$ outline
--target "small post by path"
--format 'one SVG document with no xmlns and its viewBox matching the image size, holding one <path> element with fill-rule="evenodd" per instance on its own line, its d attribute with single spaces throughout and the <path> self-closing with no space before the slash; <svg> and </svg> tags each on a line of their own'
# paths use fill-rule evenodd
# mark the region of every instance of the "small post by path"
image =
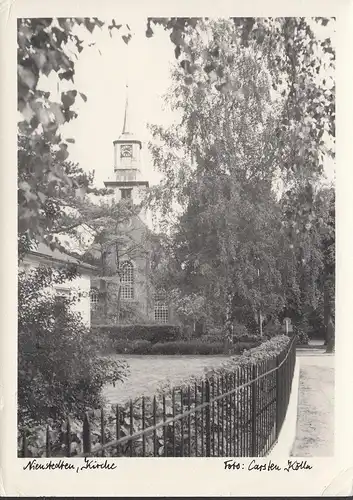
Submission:
<svg viewBox="0 0 353 500">
<path fill-rule="evenodd" d="M 286 334 L 288 336 L 291 334 L 293 334 L 293 326 L 290 318 L 289 317 L 285 317 L 283 322 L 284 324 L 285 335 Z"/>
<path fill-rule="evenodd" d="M 262 317 L 261 310 L 259 307 L 258 313 L 259 327 L 259 331 L 261 337 L 263 335 L 262 324 Z M 261 295 L 261 289 L 260 274 L 260 270 L 258 267 L 257 271 L 259 287 L 259 291 Z"/>
</svg>

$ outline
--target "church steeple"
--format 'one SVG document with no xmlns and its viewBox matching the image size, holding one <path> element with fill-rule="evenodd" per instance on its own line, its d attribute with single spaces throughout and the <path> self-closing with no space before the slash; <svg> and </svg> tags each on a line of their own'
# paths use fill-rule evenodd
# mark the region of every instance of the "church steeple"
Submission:
<svg viewBox="0 0 353 500">
<path fill-rule="evenodd" d="M 126 94 L 125 109 L 123 126 L 122 135 L 130 135 L 131 131 L 130 130 L 129 111 L 128 92 L 128 84 L 126 84 Z"/>
<path fill-rule="evenodd" d="M 124 114 L 122 132 L 118 139 L 113 141 L 114 149 L 114 173 L 115 180 L 110 180 L 105 182 L 105 186 L 115 189 L 117 201 L 123 198 L 130 198 L 135 203 L 139 203 L 141 198 L 142 193 L 149 185 L 148 181 L 143 180 L 141 170 L 142 159 L 141 155 L 142 143 L 131 131 L 131 125 L 129 109 L 129 104 L 128 85 L 126 85 L 125 107 Z"/>
</svg>

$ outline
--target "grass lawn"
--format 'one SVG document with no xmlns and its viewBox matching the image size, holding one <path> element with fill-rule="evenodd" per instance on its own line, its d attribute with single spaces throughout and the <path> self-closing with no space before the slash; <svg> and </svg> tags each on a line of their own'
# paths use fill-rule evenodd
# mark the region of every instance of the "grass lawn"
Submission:
<svg viewBox="0 0 353 500">
<path fill-rule="evenodd" d="M 127 361 L 130 367 L 130 374 L 127 380 L 123 383 L 118 382 L 115 387 L 111 385 L 105 387 L 104 394 L 110 404 L 121 403 L 125 401 L 145 394 L 150 395 L 155 393 L 157 388 L 163 383 L 169 381 L 173 383 L 177 383 L 193 375 L 196 376 L 201 375 L 206 367 L 216 367 L 229 358 L 228 356 L 199 356 L 185 355 L 181 356 L 153 355 L 120 355 L 115 355 L 117 359 L 122 359 Z"/>
</svg>

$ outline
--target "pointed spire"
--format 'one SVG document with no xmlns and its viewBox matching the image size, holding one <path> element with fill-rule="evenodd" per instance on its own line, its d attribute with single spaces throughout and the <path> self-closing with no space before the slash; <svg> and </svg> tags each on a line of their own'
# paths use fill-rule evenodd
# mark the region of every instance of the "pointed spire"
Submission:
<svg viewBox="0 0 353 500">
<path fill-rule="evenodd" d="M 125 110 L 124 119 L 122 135 L 130 134 L 130 133 L 129 127 L 130 128 L 128 109 L 128 84 L 126 84 L 126 95 Z"/>
</svg>

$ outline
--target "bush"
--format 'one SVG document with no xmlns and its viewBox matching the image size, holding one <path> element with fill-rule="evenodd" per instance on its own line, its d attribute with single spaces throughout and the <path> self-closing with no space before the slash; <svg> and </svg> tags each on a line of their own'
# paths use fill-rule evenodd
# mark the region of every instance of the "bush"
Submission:
<svg viewBox="0 0 353 500">
<path fill-rule="evenodd" d="M 132 342 L 132 354 L 149 354 L 151 351 L 152 347 L 152 343 L 146 340 L 137 340 Z"/>
<path fill-rule="evenodd" d="M 283 328 L 277 318 L 273 318 L 275 319 L 270 319 L 270 321 L 264 326 L 263 330 L 263 334 L 267 336 L 269 338 L 271 338 L 283 335 Z"/>
<path fill-rule="evenodd" d="M 237 336 L 233 336 L 233 342 L 236 343 L 242 342 L 253 343 L 260 343 L 267 339 L 258 335 L 251 335 L 247 334 L 245 335 Z"/>
<path fill-rule="evenodd" d="M 71 309 L 72 301 L 66 298 L 58 300 L 53 294 L 48 293 L 48 288 L 74 277 L 75 273 L 70 270 L 57 271 L 50 268 L 40 267 L 29 272 L 20 272 L 18 284 L 18 419 L 20 427 L 35 422 L 44 422 L 51 418 L 58 419 L 67 414 L 80 417 L 88 408 L 100 406 L 104 403 L 101 392 L 103 385 L 125 379 L 127 368 L 125 363 L 100 356 L 104 343 L 101 338 L 91 332 L 82 321 L 82 317 Z"/>
<path fill-rule="evenodd" d="M 153 345 L 150 352 L 151 354 L 174 355 L 209 355 L 224 354 L 225 352 L 224 344 L 219 342 L 217 343 L 210 343 L 208 344 L 198 339 L 191 341 L 179 341 L 164 343 L 157 343 Z"/>
<path fill-rule="evenodd" d="M 245 342 L 250 341 L 257 340 L 258 336 L 254 335 L 250 335 L 245 325 L 241 324 L 237 322 L 233 322 L 233 342 L 240 342 L 244 341 Z M 228 336 L 228 331 L 224 328 L 213 328 L 201 337 L 203 341 L 210 342 L 220 342 L 224 341 Z"/>
<path fill-rule="evenodd" d="M 200 342 L 208 344 L 219 343 L 223 343 L 224 345 L 225 339 L 225 338 L 221 336 L 216 336 L 212 334 L 205 334 L 207 335 L 203 335 L 200 339 L 199 338 Z"/>
<path fill-rule="evenodd" d="M 207 329 L 207 332 L 202 336 L 205 337 L 216 338 L 219 340 L 224 339 L 225 337 L 225 331 L 223 328 L 219 328 L 214 327 Z"/>
<path fill-rule="evenodd" d="M 99 335 L 108 336 L 113 341 L 114 349 L 117 342 L 123 341 L 134 341 L 141 340 L 153 343 L 162 342 L 169 342 L 177 340 L 181 337 L 181 327 L 177 325 L 99 325 L 101 326 L 95 325 L 92 329 L 98 337 Z"/>
<path fill-rule="evenodd" d="M 297 336 L 297 345 L 308 345 L 310 339 L 308 335 L 304 330 L 295 328 L 295 333 Z"/>
<path fill-rule="evenodd" d="M 117 339 L 114 344 L 114 349 L 116 353 L 121 354 L 149 354 L 151 350 L 152 343 L 146 340 L 135 340 L 133 341 Z"/>
<path fill-rule="evenodd" d="M 117 339 L 115 343 L 115 352 L 119 354 L 139 354 L 146 355 L 150 354 L 167 355 L 206 355 L 229 354 L 242 354 L 244 350 L 250 349 L 260 344 L 263 340 L 253 340 L 245 342 L 238 342 L 235 344 L 227 346 L 226 342 L 206 342 L 204 338 L 185 341 L 163 342 L 154 344 L 145 340 L 138 340 L 132 341 L 121 339 Z"/>
<path fill-rule="evenodd" d="M 209 371 L 207 375 L 211 376 L 213 372 L 217 375 L 224 373 L 225 374 L 234 371 L 237 366 L 243 366 L 255 364 L 263 362 L 275 357 L 283 351 L 287 347 L 290 340 L 288 336 L 283 335 L 281 336 L 274 337 L 267 341 L 263 342 L 257 346 L 244 350 L 241 356 L 234 357 L 226 361 L 216 370 Z"/>
<path fill-rule="evenodd" d="M 246 326 L 240 323 L 236 322 L 234 322 L 233 325 L 233 336 L 236 337 L 244 337 L 250 335 Z"/>
<path fill-rule="evenodd" d="M 202 340 L 197 339 L 192 341 L 183 341 L 164 343 L 158 343 L 153 345 L 150 352 L 151 354 L 178 355 L 207 355 L 232 354 L 240 354 L 245 350 L 255 347 L 259 344 L 255 342 L 248 343 L 244 342 L 240 342 L 232 346 L 232 345 L 227 348 L 224 342 L 217 342 L 207 343 Z"/>
<path fill-rule="evenodd" d="M 260 345 L 262 341 L 263 340 L 259 340 L 255 341 L 239 342 L 238 342 L 234 344 L 233 345 L 231 349 L 231 354 L 241 354 L 245 351 L 256 347 Z"/>
</svg>

